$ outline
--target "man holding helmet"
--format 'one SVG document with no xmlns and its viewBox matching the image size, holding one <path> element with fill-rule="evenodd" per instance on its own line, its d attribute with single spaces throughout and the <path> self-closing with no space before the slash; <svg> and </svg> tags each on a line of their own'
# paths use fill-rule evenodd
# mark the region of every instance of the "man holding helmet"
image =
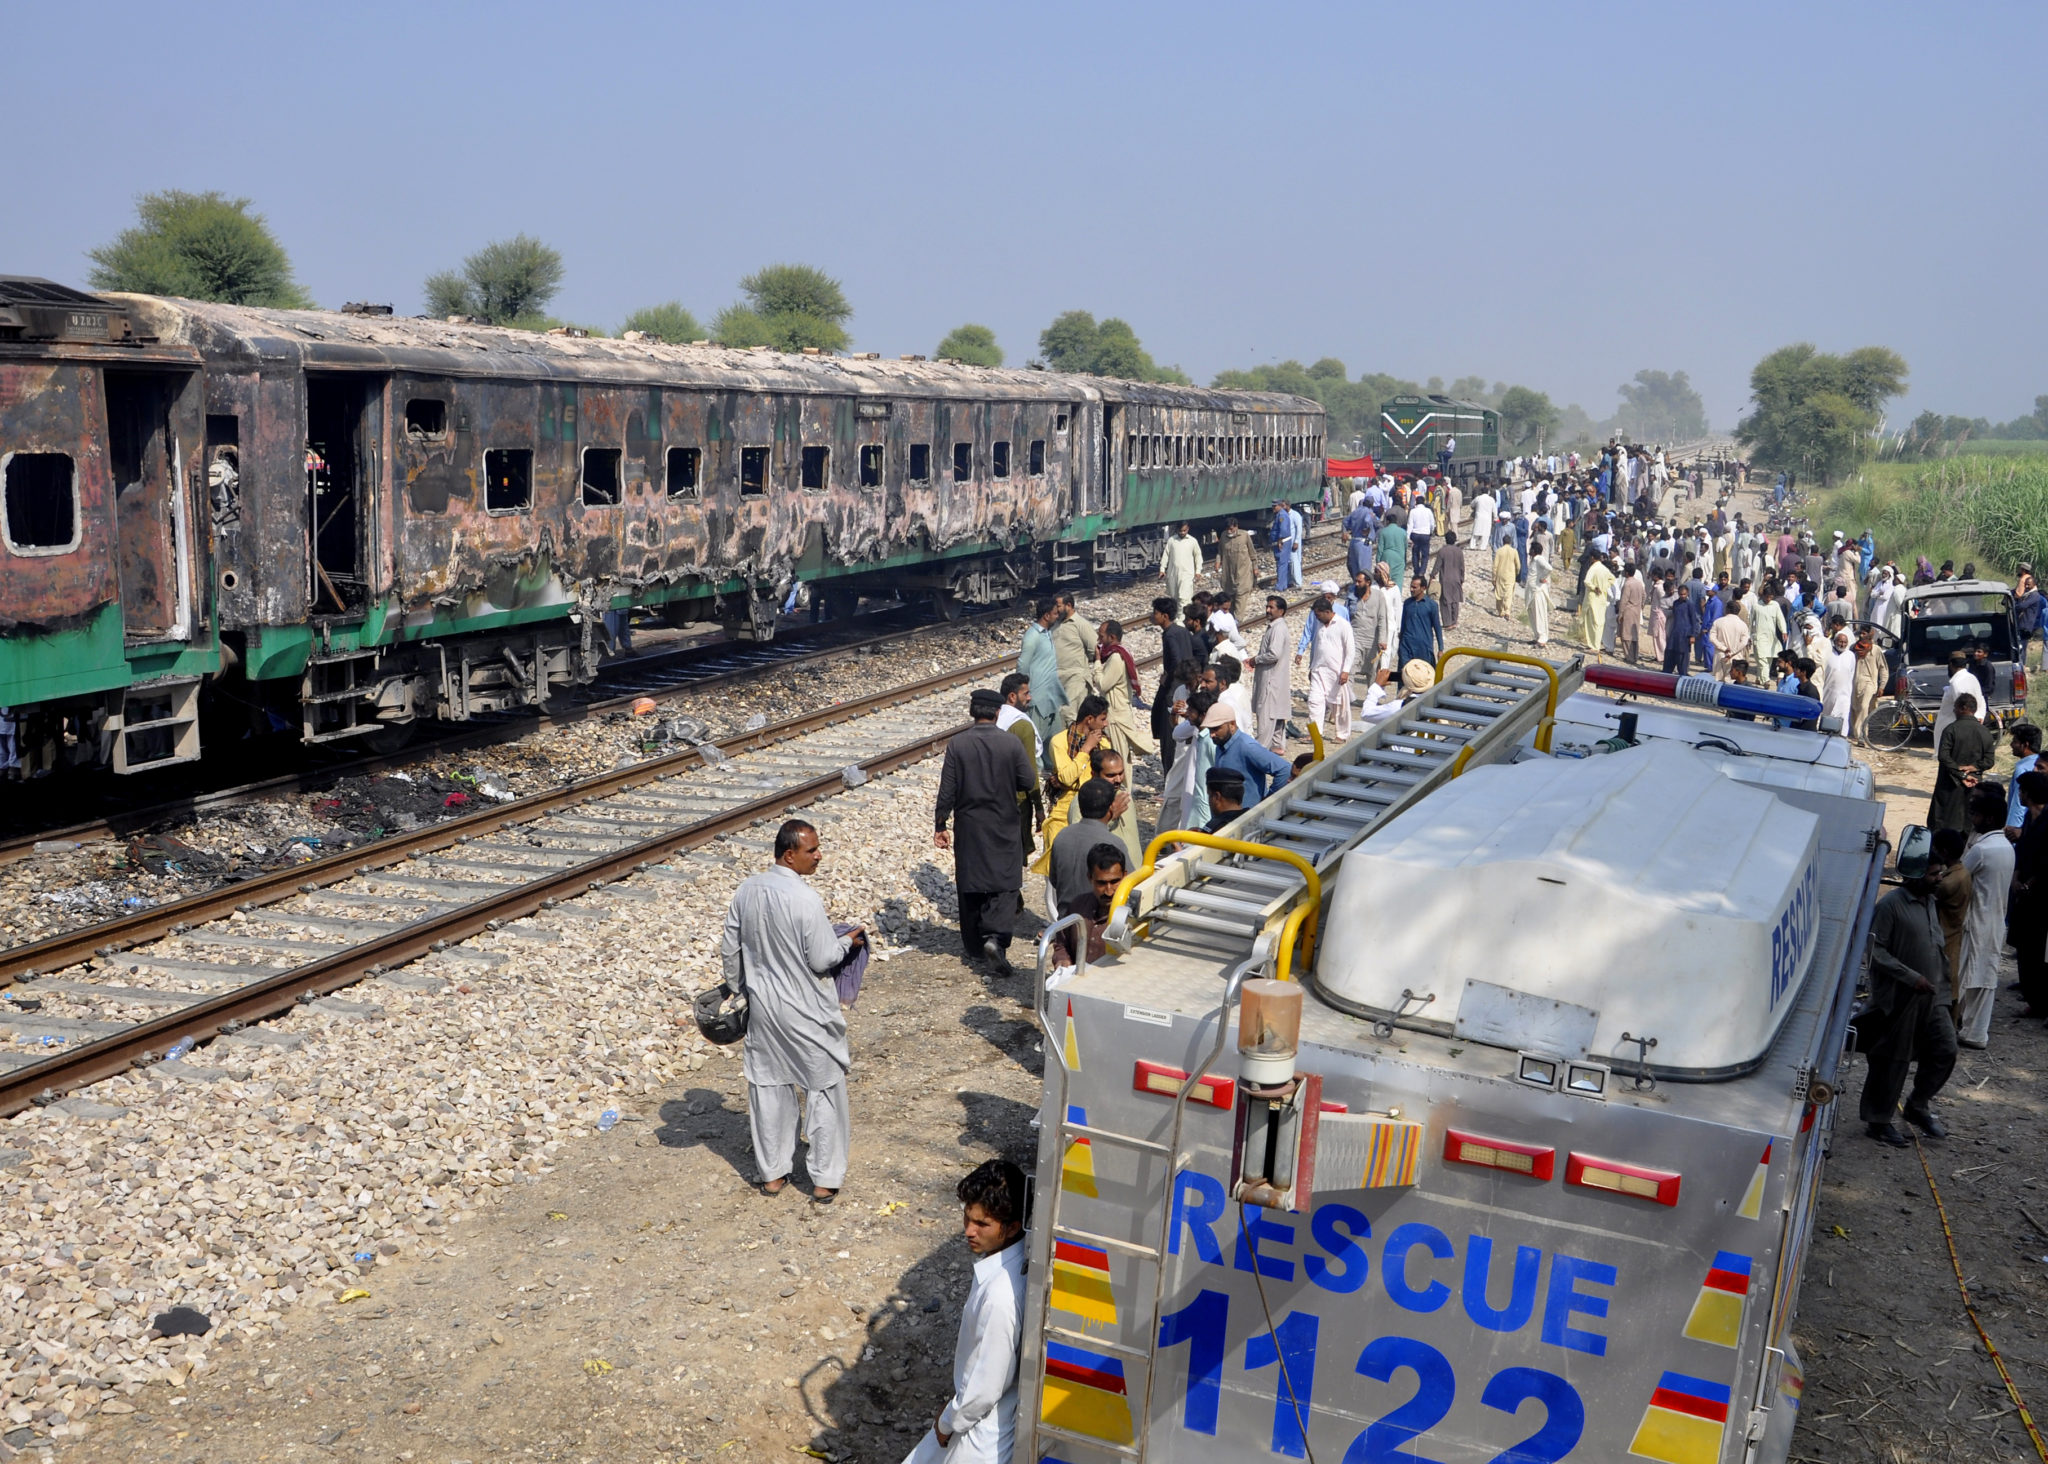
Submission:
<svg viewBox="0 0 2048 1464">
<path fill-rule="evenodd" d="M 1906 1147 L 1912 1140 L 1895 1124 L 1894 1113 L 1909 1071 L 1917 1063 L 1913 1085 L 1904 1105 L 1904 1117 L 1932 1138 L 1946 1137 L 1946 1128 L 1930 1109 L 1931 1101 L 1948 1079 L 1957 1061 L 1957 1037 L 1948 1007 L 1950 983 L 1944 937 L 1933 894 L 1946 866 L 1933 855 L 1931 833 L 1914 825 L 1901 834 L 1897 866 L 1903 882 L 1879 900 L 1872 918 L 1869 974 L 1872 996 L 1859 1028 L 1869 1067 L 1860 1102 L 1860 1114 L 1870 1136 L 1895 1147 Z"/>
</svg>

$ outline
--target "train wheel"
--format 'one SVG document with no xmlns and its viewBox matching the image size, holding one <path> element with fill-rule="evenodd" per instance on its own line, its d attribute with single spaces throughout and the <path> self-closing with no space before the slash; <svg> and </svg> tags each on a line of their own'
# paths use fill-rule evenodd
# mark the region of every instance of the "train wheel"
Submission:
<svg viewBox="0 0 2048 1464">
<path fill-rule="evenodd" d="M 361 745 L 374 755 L 387 756 L 400 752 L 414 740 L 418 726 L 417 721 L 383 725 L 361 737 Z"/>
<path fill-rule="evenodd" d="M 1895 700 L 1888 700 L 1872 710 L 1865 722 L 1864 737 L 1873 745 L 1889 752 L 1905 749 L 1911 742 L 1919 723 L 1911 708 Z"/>
</svg>

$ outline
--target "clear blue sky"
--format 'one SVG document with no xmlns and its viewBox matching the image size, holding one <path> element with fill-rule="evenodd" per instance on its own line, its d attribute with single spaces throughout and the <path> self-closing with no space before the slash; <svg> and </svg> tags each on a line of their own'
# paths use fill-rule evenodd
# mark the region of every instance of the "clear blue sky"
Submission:
<svg viewBox="0 0 2048 1464">
<path fill-rule="evenodd" d="M 420 281 L 488 240 L 524 229 L 561 249 L 568 273 L 555 313 L 613 328 L 632 307 L 674 297 L 708 318 L 752 267 L 782 259 L 816 263 L 845 281 L 859 349 L 928 352 L 951 325 L 983 321 L 1020 364 L 1053 314 L 1072 307 L 1128 318 L 1154 355 L 1195 375 L 1287 357 L 1339 356 L 1350 369 L 1523 381 L 1604 416 L 1638 367 L 1689 370 L 1721 428 L 1742 409 L 1754 360 L 1788 341 L 1895 347 L 1911 364 L 1911 396 L 1891 410 L 2015 416 L 2048 388 L 2046 5 L 1707 5 L 564 5 L 12 5 L 0 16 L 10 177 L 0 215 L 0 270 L 84 283 L 88 251 L 130 222 L 134 195 L 166 186 L 250 196 L 276 227 L 315 298 L 421 304 Z"/>
</svg>

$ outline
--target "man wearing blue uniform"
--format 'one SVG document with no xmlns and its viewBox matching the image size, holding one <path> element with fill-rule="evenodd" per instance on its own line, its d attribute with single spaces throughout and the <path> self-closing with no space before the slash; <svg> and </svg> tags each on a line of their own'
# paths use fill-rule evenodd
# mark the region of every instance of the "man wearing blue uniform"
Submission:
<svg viewBox="0 0 2048 1464">
<path fill-rule="evenodd" d="M 1295 572 L 1296 524 L 1298 520 L 1291 509 L 1282 500 L 1275 500 L 1273 506 L 1274 512 L 1270 530 L 1270 534 L 1276 565 L 1275 589 L 1282 592 L 1298 583 L 1298 578 L 1290 578 Z"/>
</svg>

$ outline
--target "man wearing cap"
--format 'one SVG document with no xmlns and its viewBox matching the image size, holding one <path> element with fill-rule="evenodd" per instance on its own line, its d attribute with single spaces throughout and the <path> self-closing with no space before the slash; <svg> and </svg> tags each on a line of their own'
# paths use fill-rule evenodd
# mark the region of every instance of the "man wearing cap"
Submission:
<svg viewBox="0 0 2048 1464">
<path fill-rule="evenodd" d="M 1245 781 L 1250 803 L 1263 799 L 1270 790 L 1288 781 L 1292 774 L 1292 765 L 1236 725 L 1234 710 L 1226 703 L 1218 701 L 1204 718 L 1204 727 L 1217 747 L 1216 763 L 1209 774 L 1213 800 L 1216 773 L 1222 771 L 1235 772 Z"/>
<path fill-rule="evenodd" d="M 1212 834 L 1218 833 L 1242 813 L 1246 783 L 1244 775 L 1233 769 L 1212 768 L 1206 774 L 1206 787 L 1211 815 L 1203 831 Z"/>
<path fill-rule="evenodd" d="M 1332 584 L 1312 605 L 1311 622 L 1315 629 L 1310 650 L 1308 710 L 1309 718 L 1341 742 L 1351 736 L 1351 694 L 1348 687 L 1355 651 L 1353 633 L 1348 617 L 1337 613 Z M 1326 711 L 1334 714 L 1326 721 Z"/>
<path fill-rule="evenodd" d="M 1020 741 L 995 725 L 1002 698 L 986 688 L 974 690 L 969 703 L 973 725 L 950 739 L 943 762 L 935 812 L 935 845 L 953 852 L 962 941 L 967 957 L 984 956 L 1000 973 L 1009 970 L 1007 951 L 1019 915 L 1025 850 L 1018 823 L 1017 797 L 1032 790 L 1036 780 Z"/>
</svg>

